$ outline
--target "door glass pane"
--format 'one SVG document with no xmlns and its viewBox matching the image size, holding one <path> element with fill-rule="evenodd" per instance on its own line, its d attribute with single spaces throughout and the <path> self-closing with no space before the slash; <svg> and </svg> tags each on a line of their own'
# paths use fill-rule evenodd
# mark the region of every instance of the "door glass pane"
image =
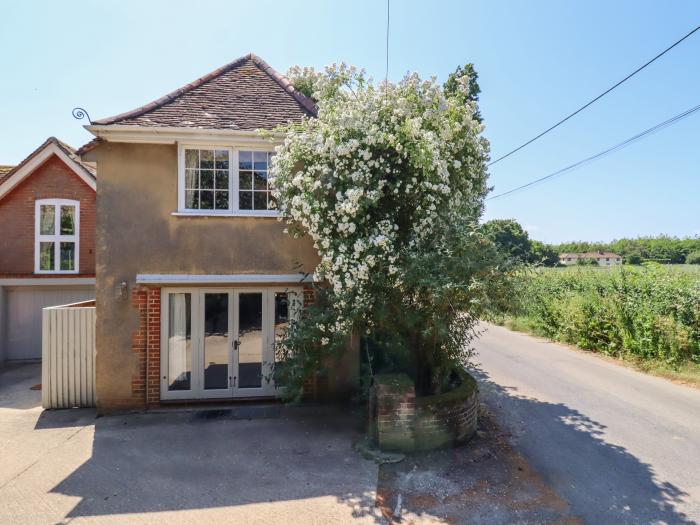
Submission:
<svg viewBox="0 0 700 525">
<path fill-rule="evenodd" d="M 40 235 L 55 235 L 55 205 L 40 205 Z"/>
<path fill-rule="evenodd" d="M 173 293 L 169 296 L 169 322 L 168 345 L 168 391 L 191 390 L 192 360 L 191 315 L 191 293 Z"/>
<path fill-rule="evenodd" d="M 281 349 L 276 346 L 282 339 L 289 322 L 289 305 L 288 294 L 285 292 L 275 292 L 274 313 L 274 330 L 276 347 L 275 345 L 275 362 L 281 361 L 282 356 Z"/>
<path fill-rule="evenodd" d="M 239 365 L 239 388 L 258 388 L 262 386 L 262 360 L 263 342 L 262 319 L 262 293 L 239 293 L 239 349 L 238 353 Z"/>
<path fill-rule="evenodd" d="M 60 225 L 60 230 L 61 235 L 75 235 L 75 206 L 61 206 Z"/>
<path fill-rule="evenodd" d="M 205 298 L 204 325 L 204 389 L 224 389 L 228 388 L 228 306 L 228 293 L 206 293 Z"/>
</svg>

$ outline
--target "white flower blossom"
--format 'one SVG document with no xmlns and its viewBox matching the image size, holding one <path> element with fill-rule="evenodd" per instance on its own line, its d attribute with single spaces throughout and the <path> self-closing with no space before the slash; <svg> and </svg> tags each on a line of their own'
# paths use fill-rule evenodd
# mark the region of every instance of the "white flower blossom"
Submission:
<svg viewBox="0 0 700 525">
<path fill-rule="evenodd" d="M 285 221 L 295 227 L 291 232 L 305 231 L 319 251 L 320 262 L 314 273 L 315 280 L 325 279 L 337 297 L 335 321 L 320 332 L 347 332 L 352 326 L 349 309 L 356 313 L 372 308 L 372 285 L 387 278 L 390 286 L 403 287 L 405 269 L 429 241 L 444 229 L 445 221 L 456 214 L 479 214 L 486 189 L 485 161 L 488 155 L 488 142 L 479 135 L 484 127 L 473 119 L 474 106 L 449 99 L 435 79 L 423 81 L 415 74 L 407 75 L 400 83 L 376 87 L 356 68 L 341 64 L 329 66 L 324 73 L 297 67 L 292 69 L 293 77 L 311 85 L 317 102 L 318 115 L 288 128 L 283 144 L 277 146 L 270 170 L 270 183 L 277 207 Z M 330 344 L 329 338 L 323 337 L 320 344 Z"/>
</svg>

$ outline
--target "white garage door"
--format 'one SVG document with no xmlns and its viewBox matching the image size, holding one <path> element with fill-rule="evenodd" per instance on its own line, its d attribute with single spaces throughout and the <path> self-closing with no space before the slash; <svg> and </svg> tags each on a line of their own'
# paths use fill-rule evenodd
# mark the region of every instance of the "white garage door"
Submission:
<svg viewBox="0 0 700 525">
<path fill-rule="evenodd" d="M 42 339 L 42 308 L 49 306 L 54 306 L 87 300 L 95 298 L 94 286 L 73 287 L 68 288 L 58 287 L 24 287 L 8 288 L 6 296 L 7 333 L 5 358 L 9 360 L 40 359 L 42 351 L 41 345 Z"/>
</svg>

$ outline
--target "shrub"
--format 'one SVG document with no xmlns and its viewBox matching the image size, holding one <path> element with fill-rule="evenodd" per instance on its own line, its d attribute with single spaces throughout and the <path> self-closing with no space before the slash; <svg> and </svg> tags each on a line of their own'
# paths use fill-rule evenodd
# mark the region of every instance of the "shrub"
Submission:
<svg viewBox="0 0 700 525">
<path fill-rule="evenodd" d="M 516 314 L 526 319 L 528 325 L 541 335 L 584 348 L 615 356 L 630 354 L 643 358 L 662 360 L 671 364 L 679 364 L 686 361 L 700 362 L 700 274 L 663 267 L 651 263 L 642 267 L 620 267 L 602 271 L 579 267 L 557 270 L 542 269 L 522 274 L 518 288 Z"/>
<path fill-rule="evenodd" d="M 687 255 L 685 260 L 686 264 L 700 264 L 700 251 L 695 251 L 693 252 L 692 252 Z"/>
<path fill-rule="evenodd" d="M 361 71 L 343 65 L 330 67 L 320 74 L 308 69 L 301 71 L 306 91 L 310 90 L 318 106 L 318 116 L 285 129 L 286 137 L 273 159 L 270 180 L 280 213 L 292 236 L 309 235 L 321 259 L 315 273 L 318 281 L 324 283 L 318 295 L 324 307 L 307 309 L 300 320 L 291 323 L 281 346 L 287 357 L 275 367 L 275 379 L 288 387 L 287 392 L 296 395 L 312 370 L 345 351 L 351 333 L 361 333 L 373 341 L 370 350 L 380 353 L 396 372 L 405 372 L 415 380 L 417 393 L 434 393 L 443 388 L 454 368 L 467 360 L 478 319 L 490 304 L 506 297 L 500 290 L 508 269 L 495 247 L 478 229 L 488 188 L 486 164 L 489 151 L 469 88 L 469 77 L 459 77 L 448 91 L 433 80 L 424 81 L 412 73 L 398 83 L 375 85 Z"/>
</svg>

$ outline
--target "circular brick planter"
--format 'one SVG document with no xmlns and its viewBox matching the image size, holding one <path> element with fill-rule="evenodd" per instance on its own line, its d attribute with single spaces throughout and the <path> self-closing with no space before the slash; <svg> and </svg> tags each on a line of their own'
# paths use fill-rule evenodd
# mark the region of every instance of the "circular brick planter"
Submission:
<svg viewBox="0 0 700 525">
<path fill-rule="evenodd" d="M 374 398 L 372 414 L 377 444 L 381 450 L 392 451 L 403 451 L 428 450 L 454 446 L 468 441 L 476 431 L 478 412 L 478 390 L 476 380 L 465 371 L 459 371 L 461 383 L 451 391 L 436 395 L 416 398 L 413 384 L 409 377 L 402 374 L 376 375 L 374 387 Z"/>
<path fill-rule="evenodd" d="M 478 412 L 478 390 L 476 380 L 465 371 L 461 374 L 461 384 L 451 391 L 437 395 L 416 398 L 415 439 L 415 450 L 428 450 L 458 445 L 469 440 L 476 433 Z"/>
</svg>

